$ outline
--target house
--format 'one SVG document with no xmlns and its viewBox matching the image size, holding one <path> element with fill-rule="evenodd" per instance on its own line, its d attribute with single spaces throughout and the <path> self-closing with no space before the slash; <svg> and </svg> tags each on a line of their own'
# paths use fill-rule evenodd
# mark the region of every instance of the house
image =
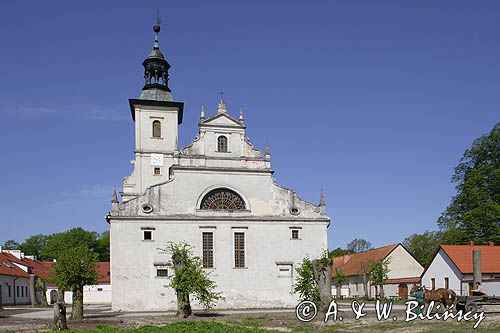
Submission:
<svg viewBox="0 0 500 333">
<path fill-rule="evenodd" d="M 367 285 L 369 298 L 376 297 L 380 294 L 379 287 L 371 283 L 369 275 L 371 264 L 376 261 L 381 261 L 388 260 L 389 264 L 388 280 L 385 281 L 384 288 L 385 297 L 395 297 L 403 299 L 407 298 L 412 284 L 420 282 L 420 276 L 424 268 L 408 251 L 401 243 L 387 246 L 366 251 L 337 257 L 333 259 L 332 279 L 332 293 L 335 297 L 337 293 L 336 275 L 338 270 L 346 277 L 346 281 L 341 284 L 341 293 L 340 297 L 365 297 L 363 272 L 366 272 Z"/>
<path fill-rule="evenodd" d="M 458 295 L 466 296 L 471 294 L 473 289 L 473 250 L 481 250 L 482 285 L 488 295 L 500 295 L 500 246 L 495 246 L 491 243 L 491 245 L 479 246 L 471 244 L 469 245 L 440 245 L 435 254 L 431 262 L 422 275 L 421 283 L 430 289 L 445 288 L 452 289 Z"/>
<path fill-rule="evenodd" d="M 111 303 L 110 265 L 110 262 L 99 262 L 97 267 L 98 273 L 97 284 L 95 285 L 84 286 L 83 291 L 83 298 L 84 304 L 107 304 Z M 57 287 L 53 285 L 49 285 L 47 288 L 47 301 L 51 304 L 57 301 Z M 71 304 L 73 295 L 71 291 L 66 291 L 64 297 L 66 303 Z"/>
<path fill-rule="evenodd" d="M 30 275 L 24 270 L 10 260 L 11 259 L 9 255 L 0 251 L 0 305 L 5 305 L 30 304 L 30 290 L 29 292 Z"/>
<path fill-rule="evenodd" d="M 113 310 L 135 311 L 176 309 L 175 291 L 167 285 L 173 269 L 170 254 L 164 250 L 169 242 L 186 242 L 192 246 L 195 255 L 201 257 L 204 268 L 217 285 L 216 291 L 222 293 L 224 297 L 215 307 L 231 308 L 296 307 L 298 296 L 291 293 L 296 276 L 295 269 L 304 257 L 319 258 L 327 248 L 327 229 L 329 225 L 324 196 L 320 194 L 319 205 L 301 199 L 294 190 L 278 185 L 273 176 L 270 149 L 260 150 L 254 147 L 247 136 L 247 130 L 242 107 L 236 117 L 232 116 L 221 94 L 215 114 L 210 114 L 202 106 L 198 123 L 198 135 L 185 149 L 178 146 L 179 125 L 183 122 L 184 103 L 174 100 L 168 85 L 170 67 L 158 45 L 160 26 L 155 25 L 155 46 L 143 63 L 145 83 L 138 98 L 129 100 L 132 119 L 135 123 L 135 147 L 132 173 L 123 179 L 120 203 L 117 193 L 113 191 L 111 210 L 106 219 L 110 225 L 112 304 Z"/>
</svg>

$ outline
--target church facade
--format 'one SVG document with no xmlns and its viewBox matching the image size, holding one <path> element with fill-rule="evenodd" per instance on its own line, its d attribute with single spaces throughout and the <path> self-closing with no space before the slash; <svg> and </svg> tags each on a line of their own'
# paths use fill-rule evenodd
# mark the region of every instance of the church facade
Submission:
<svg viewBox="0 0 500 333">
<path fill-rule="evenodd" d="M 170 67 L 159 48 L 158 41 L 159 25 L 155 25 L 155 45 L 149 56 L 143 63 L 145 70 L 145 84 L 139 98 L 129 100 L 132 117 L 135 123 L 135 156 L 132 174 L 123 179 L 120 203 L 115 190 L 112 199 L 112 208 L 106 220 L 110 223 L 112 306 L 113 310 L 131 311 L 176 309 L 175 292 L 169 285 L 169 278 L 172 274 L 172 261 L 165 249 L 168 242 L 186 242 L 192 246 L 194 253 L 202 259 L 203 265 L 217 285 L 216 291 L 222 292 L 224 300 L 217 302 L 217 308 L 295 307 L 298 296 L 291 294 L 296 276 L 295 270 L 305 256 L 318 259 L 327 248 L 327 229 L 330 223 L 322 193 L 318 205 L 302 200 L 295 191 L 278 185 L 273 177 L 269 148 L 262 151 L 255 148 L 247 138 L 243 110 L 238 117 L 231 116 L 222 97 L 214 114 L 201 110 L 198 134 L 190 145 L 182 149 L 178 148 L 178 130 L 183 118 L 184 104 L 174 100 L 168 85 Z"/>
</svg>

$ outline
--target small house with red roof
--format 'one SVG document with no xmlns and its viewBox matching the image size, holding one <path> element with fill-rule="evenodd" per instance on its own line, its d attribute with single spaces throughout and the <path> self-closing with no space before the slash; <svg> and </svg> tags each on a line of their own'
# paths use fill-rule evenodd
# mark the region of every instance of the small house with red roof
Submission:
<svg viewBox="0 0 500 333">
<path fill-rule="evenodd" d="M 84 304 L 100 304 L 111 303 L 111 295 L 110 272 L 110 262 L 99 262 L 97 267 L 98 273 L 97 284 L 84 286 L 83 292 L 84 298 Z M 54 303 L 57 299 L 57 287 L 51 284 L 47 289 L 47 299 L 49 303 Z M 65 291 L 65 302 L 71 305 L 72 301 L 72 291 Z"/>
<path fill-rule="evenodd" d="M 458 295 L 466 296 L 471 294 L 473 289 L 473 250 L 480 250 L 481 256 L 482 285 L 487 295 L 500 295 L 500 246 L 486 245 L 479 246 L 471 244 L 469 245 L 440 245 L 431 262 L 422 275 L 421 283 L 430 289 L 447 288 L 452 289 Z"/>
<path fill-rule="evenodd" d="M 346 281 L 340 284 L 341 297 L 346 297 L 353 298 L 365 296 L 364 283 L 364 276 L 366 274 L 368 297 L 372 298 L 380 295 L 379 286 L 373 285 L 370 280 L 370 270 L 371 266 L 374 262 L 387 260 L 389 269 L 388 278 L 384 284 L 384 291 L 385 297 L 391 297 L 403 299 L 407 299 L 409 290 L 411 290 L 411 285 L 420 281 L 420 276 L 425 269 L 406 249 L 402 244 L 395 244 L 362 252 L 337 257 L 333 259 L 332 280 L 332 294 L 336 296 L 337 285 L 336 280 L 338 270 L 346 277 Z"/>
<path fill-rule="evenodd" d="M 30 274 L 19 265 L 11 261 L 11 255 L 0 251 L 0 305 L 9 305 L 26 304 L 30 303 L 29 284 L 30 278 Z"/>
</svg>

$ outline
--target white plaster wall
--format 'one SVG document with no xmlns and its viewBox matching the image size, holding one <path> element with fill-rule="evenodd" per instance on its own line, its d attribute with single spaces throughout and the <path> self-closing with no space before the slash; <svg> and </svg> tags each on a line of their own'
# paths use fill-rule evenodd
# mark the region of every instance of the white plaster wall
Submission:
<svg viewBox="0 0 500 333">
<path fill-rule="evenodd" d="M 431 288 L 432 284 L 431 282 L 431 278 L 435 278 L 435 288 L 444 288 L 445 286 L 444 278 L 447 277 L 449 278 L 449 288 L 453 290 L 459 296 L 461 292 L 460 284 L 461 272 L 457 269 L 455 265 L 441 248 L 438 253 L 433 260 L 425 273 L 422 277 L 421 283 L 427 287 L 427 288 Z M 462 290 L 462 295 L 466 295 L 467 290 Z"/>
<path fill-rule="evenodd" d="M 424 267 L 416 260 L 400 245 L 394 249 L 388 257 L 390 261 L 388 266 L 389 270 L 388 277 L 389 279 L 398 278 L 419 277 L 424 272 Z"/>
<path fill-rule="evenodd" d="M 0 281 L 2 296 L 2 304 L 7 305 L 19 304 L 27 304 L 31 302 L 29 288 L 29 278 L 9 276 L 7 275 L 0 275 Z M 18 286 L 24 290 L 22 294 L 19 288 L 19 294 L 17 294 L 17 288 Z M 9 297 L 8 289 L 9 285 L 11 289 L 11 296 Z M 24 294 L 24 296 L 20 296 Z"/>
<path fill-rule="evenodd" d="M 108 283 L 101 283 L 101 284 L 89 286 L 84 286 L 84 304 L 107 304 L 111 303 L 111 285 Z M 53 290 L 58 290 L 53 287 L 51 288 L 47 288 L 46 295 L 47 299 L 49 303 L 53 302 L 57 298 L 55 293 L 53 299 L 51 298 L 51 294 Z M 66 291 L 64 295 L 64 299 L 66 304 L 72 304 L 72 299 L 73 293 L 70 291 Z"/>
<path fill-rule="evenodd" d="M 175 295 L 172 289 L 168 287 L 168 279 L 156 277 L 155 262 L 167 262 L 170 258 L 167 254 L 163 254 L 157 248 L 165 248 L 168 241 L 178 242 L 185 241 L 194 246 L 195 254 L 201 256 L 201 232 L 214 231 L 215 266 L 211 273 L 218 286 L 217 290 L 222 291 L 226 299 L 216 304 L 220 308 L 276 307 L 291 307 L 296 305 L 297 297 L 291 295 L 293 278 L 278 277 L 279 270 L 276 262 L 293 262 L 293 273 L 304 257 L 318 258 L 327 247 L 327 224 L 323 222 L 289 222 L 225 221 L 202 222 L 198 221 L 123 221 L 111 222 L 111 248 L 112 302 L 114 310 L 159 310 L 175 308 Z M 246 268 L 233 268 L 233 234 L 237 227 L 237 231 L 245 232 Z M 154 241 L 142 241 L 141 227 L 154 227 Z M 300 226 L 300 240 L 292 240 L 289 226 Z M 208 229 L 199 227 L 216 227 Z"/>
</svg>

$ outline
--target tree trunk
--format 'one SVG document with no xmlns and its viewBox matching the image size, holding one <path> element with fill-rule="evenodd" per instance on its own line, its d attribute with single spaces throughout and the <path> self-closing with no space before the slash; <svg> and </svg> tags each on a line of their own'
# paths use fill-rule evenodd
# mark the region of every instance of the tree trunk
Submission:
<svg viewBox="0 0 500 333">
<path fill-rule="evenodd" d="M 380 286 L 380 298 L 383 299 L 384 297 L 384 291 L 383 284 L 378 285 Z"/>
<path fill-rule="evenodd" d="M 57 302 L 63 303 L 63 304 L 65 303 L 65 299 L 64 294 L 65 296 L 65 291 L 58 288 L 57 291 Z"/>
<path fill-rule="evenodd" d="M 73 289 L 73 299 L 72 310 L 71 319 L 74 320 L 83 320 L 83 286 L 79 286 L 79 287 Z"/>
<path fill-rule="evenodd" d="M 337 284 L 336 287 L 336 298 L 339 299 L 342 297 L 341 292 L 341 284 Z"/>
<path fill-rule="evenodd" d="M 31 306 L 34 307 L 38 305 L 38 303 L 36 297 L 36 290 L 35 285 L 36 277 L 34 274 L 30 274 L 29 287 L 30 294 Z"/>
<path fill-rule="evenodd" d="M 331 289 L 332 262 L 332 261 L 328 259 L 328 264 L 324 267 L 320 259 L 316 259 L 312 261 L 312 262 L 316 284 L 320 294 L 320 303 L 319 310 L 323 312 L 327 312 L 330 304 L 332 300 Z"/>
<path fill-rule="evenodd" d="M 177 300 L 177 311 L 176 316 L 180 315 L 182 313 L 183 317 L 185 318 L 189 317 L 192 313 L 192 311 L 190 303 L 189 294 L 187 294 L 179 290 L 176 290 Z"/>
<path fill-rule="evenodd" d="M 68 329 L 66 319 L 66 308 L 63 302 L 57 302 L 55 303 L 54 304 L 54 320 L 53 322 L 55 331 L 56 330 L 66 330 Z"/>
<path fill-rule="evenodd" d="M 42 280 L 40 280 L 40 285 L 39 283 L 41 294 L 41 305 L 45 307 L 49 306 L 48 305 L 47 297 L 46 292 L 47 294 L 46 282 Z"/>
<path fill-rule="evenodd" d="M 361 262 L 362 273 L 363 277 L 363 286 L 366 300 L 367 299 L 369 298 L 368 287 L 368 282 L 365 265 L 364 262 Z"/>
</svg>

